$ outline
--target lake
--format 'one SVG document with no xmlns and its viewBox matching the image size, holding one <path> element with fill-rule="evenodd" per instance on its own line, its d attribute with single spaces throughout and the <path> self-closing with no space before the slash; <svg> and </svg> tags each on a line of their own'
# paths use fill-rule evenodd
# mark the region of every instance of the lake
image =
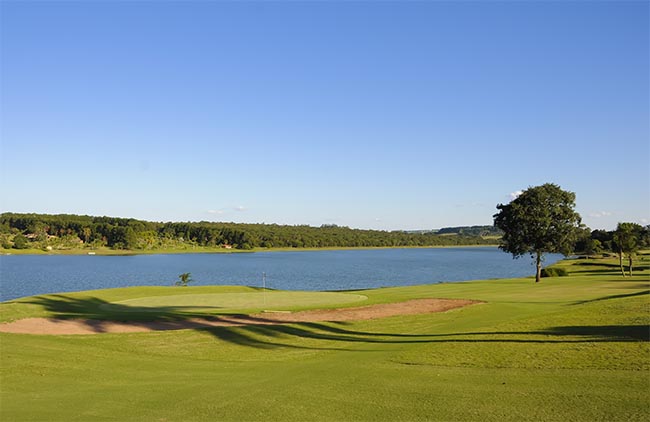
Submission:
<svg viewBox="0 0 650 422">
<path fill-rule="evenodd" d="M 217 254 L 181 254 L 114 256 L 100 256 L 78 255 L 74 256 L 14 255 L 0 256 L 0 301 L 40 294 L 143 285 L 172 285 L 181 273 L 190 272 L 195 281 L 190 285 L 262 285 L 262 273 L 266 274 L 266 287 L 287 290 L 342 290 L 425 284 L 483 279 L 529 276 L 534 274 L 534 266 L 531 257 L 516 259 L 494 247 L 459 247 L 461 248 L 343 250 Z M 544 264 L 548 265 L 561 259 L 561 255 L 548 255 Z"/>
</svg>

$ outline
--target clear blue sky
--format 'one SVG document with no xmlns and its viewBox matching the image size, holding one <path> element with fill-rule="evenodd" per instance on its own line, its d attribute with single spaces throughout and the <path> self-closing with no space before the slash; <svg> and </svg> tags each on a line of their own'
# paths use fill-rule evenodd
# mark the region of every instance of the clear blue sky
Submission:
<svg viewBox="0 0 650 422">
<path fill-rule="evenodd" d="M 225 221 L 315 225 L 334 224 L 381 229 L 424 229 L 458 225 L 491 224 L 496 204 L 508 202 L 513 192 L 551 181 L 577 194 L 577 209 L 589 227 L 613 229 L 618 221 L 650 222 L 649 3 L 645 1 L 443 2 L 128 2 L 1 2 L 1 211 L 123 216 L 158 221 Z"/>
</svg>

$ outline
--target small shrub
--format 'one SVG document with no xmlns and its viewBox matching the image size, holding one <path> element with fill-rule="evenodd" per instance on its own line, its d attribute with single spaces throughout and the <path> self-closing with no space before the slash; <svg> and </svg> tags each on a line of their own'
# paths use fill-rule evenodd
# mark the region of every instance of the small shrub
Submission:
<svg viewBox="0 0 650 422">
<path fill-rule="evenodd" d="M 180 281 L 175 282 L 176 287 L 177 286 L 186 287 L 189 283 L 193 281 L 191 278 L 191 273 L 184 273 L 178 276 Z"/>
<path fill-rule="evenodd" d="M 541 270 L 541 276 L 544 277 L 563 277 L 568 276 L 568 274 L 567 270 L 563 268 L 552 267 L 550 268 L 545 268 Z"/>
</svg>

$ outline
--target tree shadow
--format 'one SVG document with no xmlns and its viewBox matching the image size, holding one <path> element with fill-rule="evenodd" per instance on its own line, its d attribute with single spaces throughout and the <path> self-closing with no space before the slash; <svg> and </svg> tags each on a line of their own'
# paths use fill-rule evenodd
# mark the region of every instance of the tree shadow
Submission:
<svg viewBox="0 0 650 422">
<path fill-rule="evenodd" d="M 577 266 L 580 267 L 603 267 L 616 269 L 619 268 L 619 265 L 615 263 L 603 262 L 596 262 L 589 260 L 591 261 L 585 262 L 575 262 L 571 264 L 571 267 Z"/>
<path fill-rule="evenodd" d="M 635 290 L 642 289 L 650 287 L 650 280 L 649 280 L 645 282 L 641 282 L 634 284 L 629 284 L 612 286 L 611 288 L 614 289 L 620 289 Z"/>
<path fill-rule="evenodd" d="M 598 338 L 602 339 L 619 340 L 625 341 L 626 339 L 641 341 L 650 341 L 650 326 L 646 325 L 603 325 L 599 326 L 562 326 L 550 328 L 544 331 L 545 334 L 559 336 L 582 336 Z"/>
<path fill-rule="evenodd" d="M 91 330 L 96 333 L 106 332 L 106 325 L 112 321 L 126 322 L 130 325 L 156 330 L 191 329 L 207 333 L 219 340 L 238 346 L 269 350 L 280 349 L 332 350 L 358 352 L 377 351 L 370 348 L 358 348 L 351 345 L 450 343 L 574 343 L 650 341 L 650 328 L 646 325 L 616 325 L 560 326 L 528 331 L 485 331 L 418 334 L 394 332 L 382 332 L 353 330 L 353 322 L 307 322 L 290 322 L 275 320 L 270 316 L 235 314 L 210 314 L 189 311 L 184 307 L 180 310 L 173 307 L 165 307 L 155 314 L 148 310 L 144 313 L 140 308 L 117 304 L 108 311 L 105 305 L 110 303 L 95 297 L 77 298 L 61 295 L 35 296 L 24 302 L 39 305 L 52 313 L 54 318 L 59 320 L 74 319 L 82 321 Z M 643 291 L 629 294 L 610 296 L 590 301 L 645 295 L 650 291 Z M 317 341 L 305 345 L 304 339 Z"/>
<path fill-rule="evenodd" d="M 335 351 L 366 352 L 376 352 L 376 350 L 368 349 L 351 349 L 340 344 L 342 339 L 337 339 L 333 337 L 323 336 L 309 330 L 293 329 L 284 329 L 290 327 L 287 325 L 245 325 L 234 327 L 204 327 L 199 330 L 210 334 L 220 340 L 237 345 L 267 350 L 276 349 L 312 350 Z M 323 343 L 317 346 L 316 345 L 308 346 L 295 344 L 295 340 L 290 337 L 296 337 L 321 340 L 336 341 L 335 345 L 328 343 Z M 283 338 L 294 343 L 282 342 Z M 359 342 L 359 339 L 349 340 L 345 341 L 354 341 Z M 337 343 L 339 347 L 335 347 Z"/>
<path fill-rule="evenodd" d="M 41 306 L 46 310 L 53 314 L 53 318 L 60 319 L 89 319 L 111 321 L 176 321 L 191 318 L 206 316 L 205 312 L 197 312 L 198 309 L 208 309 L 208 306 L 183 306 L 145 307 L 131 306 L 110 302 L 94 297 L 77 298 L 59 294 L 51 295 L 36 296 L 20 302 Z"/>
<path fill-rule="evenodd" d="M 650 290 L 641 291 L 633 293 L 623 294 L 611 295 L 603 297 L 593 299 L 577 301 L 572 303 L 571 305 L 579 305 L 583 304 L 596 302 L 613 299 L 630 297 L 641 296 L 646 296 L 650 295 Z"/>
<path fill-rule="evenodd" d="M 605 262 L 596 262 L 591 261 L 587 262 L 573 262 L 567 269 L 572 274 L 620 274 L 621 272 L 619 263 Z M 643 261 L 635 260 L 633 267 L 633 272 L 642 272 L 650 269 L 650 265 Z M 624 262 L 624 267 L 626 271 L 628 270 L 627 261 Z"/>
<path fill-rule="evenodd" d="M 265 349 L 274 349 L 283 348 L 292 349 L 333 350 L 354 352 L 373 351 L 373 349 L 365 349 L 351 348 L 352 344 L 382 344 L 387 345 L 414 344 L 459 343 L 494 343 L 549 344 L 568 344 L 614 342 L 650 342 L 650 328 L 646 325 L 567 326 L 558 326 L 536 331 L 495 331 L 428 334 L 373 333 L 342 329 L 328 324 L 314 323 L 292 323 L 290 324 L 244 326 L 235 328 L 229 327 L 210 328 L 205 330 L 220 340 L 243 346 Z M 297 338 L 318 340 L 322 346 L 302 346 L 291 343 Z M 280 341 L 285 338 L 289 343 Z"/>
</svg>

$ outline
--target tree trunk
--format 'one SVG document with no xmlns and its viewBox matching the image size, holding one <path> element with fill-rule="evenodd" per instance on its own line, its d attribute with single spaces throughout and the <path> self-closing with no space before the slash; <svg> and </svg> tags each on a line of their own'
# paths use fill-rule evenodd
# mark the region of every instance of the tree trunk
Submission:
<svg viewBox="0 0 650 422">
<path fill-rule="evenodd" d="M 536 263 L 536 278 L 535 282 L 537 283 L 540 282 L 541 276 L 541 268 L 542 270 L 541 261 L 542 254 L 541 252 L 537 252 Z"/>
<path fill-rule="evenodd" d="M 629 276 L 632 277 L 633 267 L 633 258 L 631 253 L 628 254 L 629 272 Z"/>
<path fill-rule="evenodd" d="M 622 250 L 619 250 L 618 254 L 619 256 L 619 263 L 621 272 L 624 277 L 626 277 L 625 270 L 624 272 L 623 259 L 623 254 Z"/>
</svg>

